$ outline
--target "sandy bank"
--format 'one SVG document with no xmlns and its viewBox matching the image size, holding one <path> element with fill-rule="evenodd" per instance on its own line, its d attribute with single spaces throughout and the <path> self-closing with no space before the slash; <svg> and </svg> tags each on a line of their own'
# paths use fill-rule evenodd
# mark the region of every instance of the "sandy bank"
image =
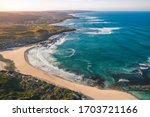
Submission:
<svg viewBox="0 0 150 117">
<path fill-rule="evenodd" d="M 90 97 L 94 99 L 105 100 L 129 100 L 136 99 L 135 97 L 128 93 L 114 90 L 101 90 L 94 87 L 87 86 L 80 84 L 79 84 L 65 80 L 55 76 L 50 75 L 43 71 L 36 68 L 35 68 L 27 63 L 25 59 L 24 54 L 30 47 L 21 47 L 23 48 L 19 48 L 12 50 L 0 52 L 4 57 L 13 61 L 14 61 L 16 67 L 18 71 L 24 74 L 26 74 L 34 76 L 40 79 L 51 83 L 59 86 L 65 88 L 75 91 L 79 92 Z"/>
</svg>

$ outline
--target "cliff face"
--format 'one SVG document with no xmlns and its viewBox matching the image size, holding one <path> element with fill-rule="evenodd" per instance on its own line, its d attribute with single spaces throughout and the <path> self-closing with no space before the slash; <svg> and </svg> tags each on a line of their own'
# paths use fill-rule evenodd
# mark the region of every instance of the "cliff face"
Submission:
<svg viewBox="0 0 150 117">
<path fill-rule="evenodd" d="M 67 89 L 60 88 L 51 84 L 49 84 L 34 77 L 28 75 L 24 75 L 16 72 L 14 71 L 0 71 L 0 99 L 4 99 L 5 100 L 9 99 L 16 100 L 76 100 L 87 99 L 87 98 L 80 94 Z"/>
</svg>

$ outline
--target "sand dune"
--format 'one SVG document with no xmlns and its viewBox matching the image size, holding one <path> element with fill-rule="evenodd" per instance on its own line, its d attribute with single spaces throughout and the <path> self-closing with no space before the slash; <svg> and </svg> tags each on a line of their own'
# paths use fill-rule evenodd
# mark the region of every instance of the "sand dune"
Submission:
<svg viewBox="0 0 150 117">
<path fill-rule="evenodd" d="M 14 61 L 16 67 L 18 72 L 25 74 L 31 75 L 36 77 L 40 79 L 56 85 L 60 87 L 66 88 L 71 90 L 79 92 L 94 99 L 99 100 L 131 100 L 136 99 L 135 97 L 128 93 L 114 90 L 103 90 L 93 87 L 87 86 L 80 84 L 79 84 L 62 79 L 56 76 L 54 76 L 50 75 L 43 71 L 36 68 L 35 68 L 27 63 L 24 56 L 26 51 L 27 50 L 32 47 L 21 47 L 23 48 L 19 48 L 12 50 L 11 50 L 0 52 L 4 57 L 13 61 Z"/>
</svg>

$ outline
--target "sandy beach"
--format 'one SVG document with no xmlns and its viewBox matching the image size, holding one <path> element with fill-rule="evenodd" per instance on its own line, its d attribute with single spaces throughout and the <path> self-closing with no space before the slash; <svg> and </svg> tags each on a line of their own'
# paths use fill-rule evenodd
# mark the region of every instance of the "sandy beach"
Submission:
<svg viewBox="0 0 150 117">
<path fill-rule="evenodd" d="M 96 100 L 135 100 L 136 98 L 130 94 L 127 94 L 129 93 L 113 90 L 102 90 L 95 87 L 92 87 L 80 84 L 65 80 L 61 78 L 56 76 L 50 75 L 47 73 L 30 65 L 25 59 L 25 53 L 29 48 L 30 50 L 31 46 L 27 47 L 23 47 L 10 50 L 1 52 L 0 53 L 1 55 L 2 53 L 3 57 L 11 60 L 15 63 L 16 69 L 16 71 L 20 71 L 19 72 L 24 74 L 31 75 L 45 81 L 56 85 L 60 87 L 66 88 L 71 90 L 79 92 Z"/>
</svg>

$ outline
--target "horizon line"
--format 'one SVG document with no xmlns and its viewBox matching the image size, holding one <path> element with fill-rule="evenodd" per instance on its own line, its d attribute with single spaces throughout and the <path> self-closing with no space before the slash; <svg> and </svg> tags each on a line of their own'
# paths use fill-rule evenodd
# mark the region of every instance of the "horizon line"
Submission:
<svg viewBox="0 0 150 117">
<path fill-rule="evenodd" d="M 30 10 L 32 11 L 28 10 L 10 10 L 12 11 L 6 10 L 0 10 L 0 12 L 43 12 L 56 11 L 82 11 L 95 12 L 150 12 L 150 10 Z"/>
</svg>

